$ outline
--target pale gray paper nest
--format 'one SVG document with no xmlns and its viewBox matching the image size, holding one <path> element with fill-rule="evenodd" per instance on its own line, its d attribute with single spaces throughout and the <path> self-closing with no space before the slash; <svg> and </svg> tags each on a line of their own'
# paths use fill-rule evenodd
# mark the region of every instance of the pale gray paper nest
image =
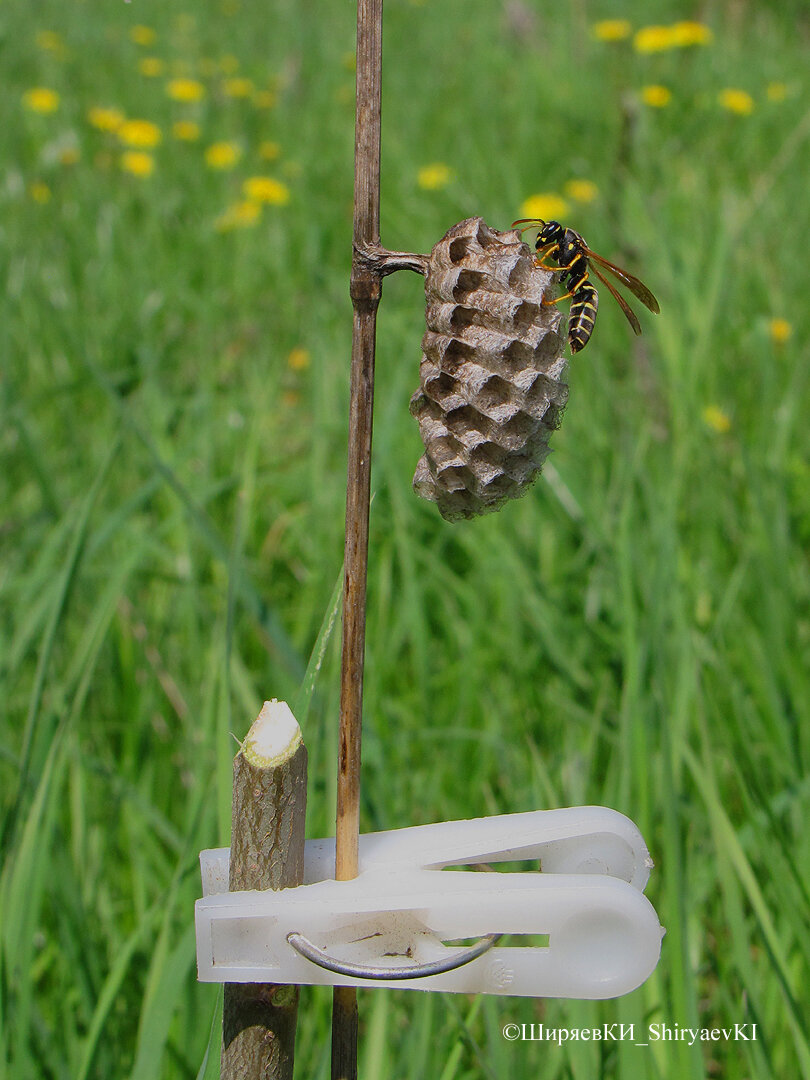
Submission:
<svg viewBox="0 0 810 1080">
<path fill-rule="evenodd" d="M 565 341 L 559 309 L 541 303 L 552 282 L 552 274 L 534 267 L 532 251 L 516 231 L 496 232 L 476 216 L 453 226 L 432 250 L 426 269 L 426 332 L 423 338 L 419 390 L 411 397 L 410 409 L 418 422 L 425 449 L 412 481 L 417 494 L 435 503 L 445 520 L 468 518 L 498 510 L 506 500 L 523 495 L 537 476 L 550 451 L 549 438 L 560 422 L 567 399 Z"/>
</svg>

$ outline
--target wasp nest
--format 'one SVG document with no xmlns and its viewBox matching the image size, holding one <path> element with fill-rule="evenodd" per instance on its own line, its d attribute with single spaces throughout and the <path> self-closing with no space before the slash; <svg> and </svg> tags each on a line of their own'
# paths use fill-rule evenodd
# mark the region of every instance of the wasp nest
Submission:
<svg viewBox="0 0 810 1080">
<path fill-rule="evenodd" d="M 468 518 L 496 510 L 508 499 L 522 495 L 537 476 L 549 451 L 549 437 L 559 424 L 566 401 L 564 341 L 559 332 L 561 316 L 556 307 L 541 304 L 553 276 L 534 267 L 532 252 L 516 231 L 500 232 L 489 228 L 481 218 L 470 218 L 452 227 L 434 247 L 426 265 L 426 324 L 420 373 L 420 389 L 411 397 L 410 410 L 417 420 L 426 451 L 418 464 L 412 485 L 417 494 L 436 503 L 445 520 Z"/>
</svg>

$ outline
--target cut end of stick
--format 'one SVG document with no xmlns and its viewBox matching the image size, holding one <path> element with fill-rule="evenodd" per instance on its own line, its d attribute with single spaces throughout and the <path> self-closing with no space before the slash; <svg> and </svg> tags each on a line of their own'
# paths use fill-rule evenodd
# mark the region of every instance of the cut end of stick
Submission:
<svg viewBox="0 0 810 1080">
<path fill-rule="evenodd" d="M 241 753 L 250 764 L 258 768 L 268 768 L 275 767 L 290 759 L 295 754 L 302 742 L 302 735 L 300 727 L 287 703 L 274 700 L 265 702 L 259 715 L 252 725 L 242 745 Z"/>
</svg>

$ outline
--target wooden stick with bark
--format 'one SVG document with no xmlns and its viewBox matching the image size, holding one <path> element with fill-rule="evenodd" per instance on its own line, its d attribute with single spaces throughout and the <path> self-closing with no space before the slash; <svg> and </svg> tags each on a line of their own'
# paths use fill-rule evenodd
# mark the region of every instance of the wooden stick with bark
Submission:
<svg viewBox="0 0 810 1080">
<path fill-rule="evenodd" d="M 299 885 L 303 882 L 307 768 L 307 754 L 297 722 L 285 703 L 267 701 L 251 728 L 234 763 L 229 891 L 281 889 Z M 250 983 L 226 983 L 224 989 L 221 1080 L 292 1080 L 299 990 L 297 986 Z"/>
</svg>

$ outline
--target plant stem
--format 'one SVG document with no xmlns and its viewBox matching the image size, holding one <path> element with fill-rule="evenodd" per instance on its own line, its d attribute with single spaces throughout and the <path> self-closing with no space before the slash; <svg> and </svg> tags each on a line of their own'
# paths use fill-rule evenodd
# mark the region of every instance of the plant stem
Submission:
<svg viewBox="0 0 810 1080">
<path fill-rule="evenodd" d="M 383 249 L 379 236 L 382 31 L 382 0 L 358 0 L 353 254 L 350 287 L 353 309 L 343 606 L 343 622 L 336 830 L 336 880 L 350 880 L 358 875 L 358 859 L 362 709 L 366 616 L 366 600 L 376 328 L 376 318 L 384 276 L 402 268 L 425 274 L 427 256 Z M 354 1080 L 357 1076 L 357 1002 L 355 988 L 335 987 L 333 1003 L 332 1080 Z"/>
<path fill-rule="evenodd" d="M 365 631 L 376 317 L 381 291 L 381 273 L 362 252 L 379 247 L 382 0 L 358 0 L 353 255 L 350 289 L 354 312 L 351 366 L 343 614 L 343 645 L 341 678 L 336 837 L 336 880 L 349 880 L 358 874 L 360 761 Z M 358 1019 L 355 989 L 336 986 L 333 999 L 332 1080 L 354 1080 L 357 1076 L 357 1041 Z"/>
</svg>

